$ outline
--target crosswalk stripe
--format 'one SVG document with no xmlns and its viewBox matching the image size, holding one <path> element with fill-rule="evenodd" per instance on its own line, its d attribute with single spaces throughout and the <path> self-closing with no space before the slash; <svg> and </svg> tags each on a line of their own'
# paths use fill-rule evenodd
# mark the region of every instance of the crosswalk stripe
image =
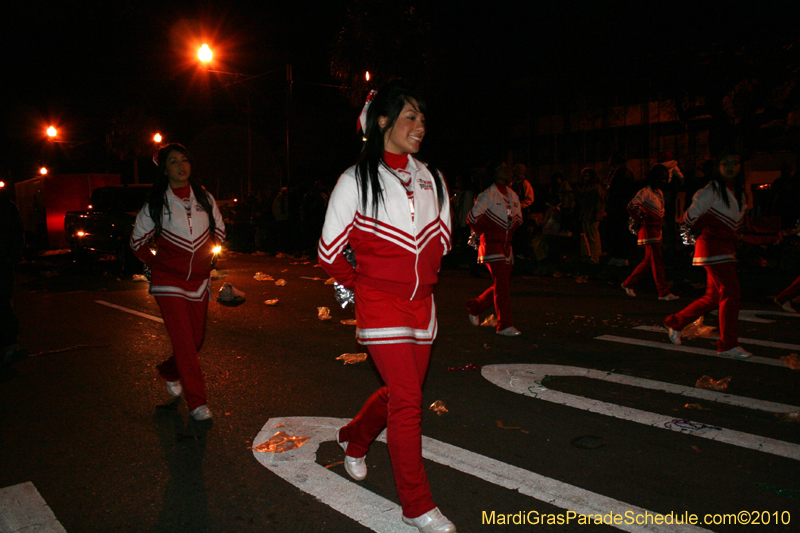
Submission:
<svg viewBox="0 0 800 533">
<path fill-rule="evenodd" d="M 762 341 L 762 340 L 739 337 L 738 341 L 743 344 L 747 344 L 791 350 L 800 350 L 800 345 L 770 341 Z M 658 332 L 662 333 L 666 333 L 666 329 L 662 327 L 641 325 L 633 328 L 633 329 L 637 330 Z M 719 338 L 718 334 L 713 336 L 703 337 L 714 340 L 720 339 Z"/>
<path fill-rule="evenodd" d="M 671 343 L 664 343 L 611 335 L 603 335 L 594 338 L 600 340 L 642 346 L 656 348 L 673 351 L 698 354 L 722 358 L 722 359 L 753 363 L 757 363 L 788 368 L 783 362 L 777 359 L 756 356 L 752 356 L 746 359 L 736 359 L 718 354 L 716 350 L 705 349 L 681 345 L 675 345 Z"/>
<path fill-rule="evenodd" d="M 481 370 L 482 376 L 494 384 L 508 391 L 561 405 L 654 427 L 679 432 L 728 444 L 800 461 L 800 445 L 770 438 L 642 410 L 553 390 L 542 383 L 547 376 L 575 376 L 614 382 L 632 386 L 665 391 L 685 396 L 700 397 L 713 401 L 748 407 L 753 409 L 783 412 L 794 412 L 798 407 L 735 396 L 724 393 L 709 391 L 702 393 L 693 388 L 585 368 L 554 365 L 530 364 L 485 365 Z"/>
<path fill-rule="evenodd" d="M 150 320 L 161 323 L 163 323 L 163 318 L 157 317 L 140 312 L 100 300 L 96 300 L 95 303 L 96 303 L 119 310 Z"/>
<path fill-rule="evenodd" d="M 17 533 L 26 531 L 41 533 L 66 533 L 66 531 L 31 481 L 0 489 L 0 533 Z"/>
<path fill-rule="evenodd" d="M 278 417 L 269 419 L 253 441 L 254 446 L 267 441 L 279 428 L 290 435 L 311 437 L 299 448 L 282 453 L 264 453 L 253 450 L 255 458 L 264 466 L 286 481 L 367 528 L 379 533 L 408 533 L 411 529 L 400 520 L 402 511 L 400 506 L 328 469 L 316 462 L 317 449 L 322 442 L 334 440 L 336 429 L 348 423 L 349 419 L 314 417 Z M 524 495 L 579 515 L 589 516 L 630 514 L 636 516 L 653 515 L 657 513 L 596 493 L 427 437 L 422 435 L 422 457 L 498 486 L 517 491 Z M 605 525 L 633 533 L 668 533 L 709 531 L 700 527 L 686 524 L 663 525 L 652 523 L 621 523 L 616 521 Z M 489 508 L 483 509 L 477 502 L 474 515 L 481 516 L 481 511 L 490 512 Z M 376 440 L 386 443 L 385 430 Z M 455 519 L 455 523 L 462 523 L 461 519 Z"/>
</svg>

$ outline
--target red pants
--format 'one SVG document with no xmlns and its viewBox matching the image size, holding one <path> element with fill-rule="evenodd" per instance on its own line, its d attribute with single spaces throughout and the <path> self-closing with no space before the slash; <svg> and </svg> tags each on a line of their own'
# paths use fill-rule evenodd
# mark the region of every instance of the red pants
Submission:
<svg viewBox="0 0 800 533">
<path fill-rule="evenodd" d="M 786 302 L 791 300 L 800 293 L 800 275 L 789 287 L 784 290 L 776 297 L 776 301 L 782 304 Z"/>
<path fill-rule="evenodd" d="M 664 324 L 676 330 L 681 330 L 701 316 L 719 307 L 719 320 L 720 338 L 718 342 L 718 351 L 722 352 L 738 346 L 738 315 L 740 307 L 740 288 L 735 263 L 730 262 L 714 265 L 703 266 L 707 272 L 707 287 L 705 295 L 677 313 L 667 317 Z"/>
<path fill-rule="evenodd" d="M 467 301 L 467 310 L 472 315 L 479 315 L 484 311 L 494 305 L 497 318 L 497 332 L 513 326 L 511 310 L 510 283 L 511 279 L 512 265 L 503 261 L 495 262 L 485 263 L 492 277 L 493 285 L 476 298 Z"/>
<path fill-rule="evenodd" d="M 645 255 L 643 259 L 623 283 L 623 286 L 628 288 L 633 289 L 640 279 L 651 269 L 659 297 L 663 297 L 671 293 L 665 277 L 662 250 L 662 245 L 659 241 L 658 243 L 648 244 L 645 245 Z"/>
<path fill-rule="evenodd" d="M 422 405 L 422 388 L 430 357 L 431 345 L 416 345 L 409 343 L 396 344 L 369 345 L 369 351 L 386 385 L 372 394 L 356 417 L 346 426 L 340 430 L 340 441 L 348 442 L 347 455 L 354 457 L 364 457 L 370 445 L 383 429 L 387 427 L 387 440 L 395 482 L 404 516 L 415 519 L 435 508 L 422 460 L 421 433 Z"/>
<path fill-rule="evenodd" d="M 207 403 L 204 379 L 200 366 L 198 352 L 203 342 L 208 302 L 207 298 L 200 302 L 192 302 L 179 297 L 163 296 L 157 296 L 156 300 L 161 310 L 165 325 L 173 347 L 173 355 L 157 367 L 160 375 L 166 381 L 182 381 L 184 396 L 190 411 Z"/>
</svg>

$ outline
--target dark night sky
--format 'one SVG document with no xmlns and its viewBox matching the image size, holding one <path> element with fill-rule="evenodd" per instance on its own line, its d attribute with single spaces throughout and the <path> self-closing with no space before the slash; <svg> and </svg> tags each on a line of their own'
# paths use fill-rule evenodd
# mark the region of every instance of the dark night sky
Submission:
<svg viewBox="0 0 800 533">
<path fill-rule="evenodd" d="M 0 172 L 26 174 L 37 160 L 46 159 L 49 149 L 40 132 L 47 122 L 59 122 L 65 135 L 77 141 L 103 136 L 113 115 L 121 109 L 136 108 L 158 118 L 164 129 L 183 139 L 197 134 L 197 110 L 203 94 L 221 85 L 220 79 L 200 78 L 191 55 L 195 42 L 215 41 L 221 69 L 254 74 L 277 68 L 282 70 L 259 81 L 256 104 L 264 107 L 260 123 L 255 124 L 272 143 L 280 140 L 280 129 L 269 126 L 280 119 L 283 64 L 293 64 L 298 120 L 318 135 L 306 137 L 316 146 L 306 148 L 329 161 L 331 153 L 348 152 L 353 143 L 340 141 L 351 133 L 338 130 L 354 121 L 358 111 L 334 91 L 303 89 L 299 82 L 333 83 L 328 67 L 332 47 L 350 3 L 334 0 L 302 2 L 208 2 L 135 0 L 62 2 L 31 0 L 5 3 L 0 12 L 3 76 L 3 149 L 0 153 Z M 691 2 L 605 2 L 597 3 L 513 1 L 481 2 L 443 0 L 415 3 L 430 22 L 437 63 L 432 101 L 439 117 L 429 117 L 443 140 L 434 147 L 450 151 L 450 161 L 483 151 L 494 152 L 504 121 L 519 103 L 508 101 L 508 89 L 518 78 L 536 79 L 533 100 L 553 71 L 574 75 L 575 83 L 591 83 L 595 76 L 612 72 L 634 81 L 657 70 L 659 54 L 671 47 L 724 41 L 756 39 L 792 28 L 790 8 L 766 9 L 763 3 L 734 12 L 731 3 Z M 355 158 L 355 152 L 341 154 L 342 161 Z"/>
</svg>

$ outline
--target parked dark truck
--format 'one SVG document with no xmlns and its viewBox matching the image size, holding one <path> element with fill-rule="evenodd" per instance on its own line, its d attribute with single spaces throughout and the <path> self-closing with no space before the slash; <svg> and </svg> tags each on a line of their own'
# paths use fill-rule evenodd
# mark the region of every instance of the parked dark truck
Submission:
<svg viewBox="0 0 800 533">
<path fill-rule="evenodd" d="M 101 187 L 94 190 L 91 195 L 90 204 L 86 211 L 70 211 L 65 214 L 64 225 L 66 239 L 76 260 L 84 261 L 103 255 L 113 255 L 119 271 L 126 271 L 139 263 L 132 254 L 129 247 L 129 242 L 136 216 L 149 196 L 151 185 L 122 185 Z"/>
</svg>

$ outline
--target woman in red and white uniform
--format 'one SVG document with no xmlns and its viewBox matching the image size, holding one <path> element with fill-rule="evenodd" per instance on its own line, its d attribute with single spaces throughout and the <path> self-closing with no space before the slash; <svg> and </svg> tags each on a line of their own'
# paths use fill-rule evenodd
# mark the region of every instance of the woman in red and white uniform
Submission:
<svg viewBox="0 0 800 533">
<path fill-rule="evenodd" d="M 131 238 L 130 245 L 135 255 L 151 268 L 150 294 L 156 297 L 173 349 L 173 355 L 157 367 L 160 375 L 166 382 L 168 392 L 176 398 L 183 393 L 192 417 L 199 421 L 213 417 L 207 403 L 204 379 L 200 366 L 198 352 L 203 342 L 210 289 L 210 274 L 214 247 L 225 239 L 225 226 L 214 199 L 192 175 L 191 157 L 185 147 L 178 144 L 169 144 L 160 149 L 157 157 L 158 173 L 147 202 L 138 214 Z M 153 241 L 158 250 L 153 254 L 148 244 Z"/>
<path fill-rule="evenodd" d="M 718 354 L 741 359 L 747 358 L 752 355 L 738 345 L 738 316 L 740 305 L 740 288 L 736 269 L 735 246 L 746 209 L 743 175 L 740 156 L 737 152 L 725 151 L 720 156 L 711 182 L 696 193 L 684 217 L 685 224 L 697 235 L 693 265 L 702 266 L 707 270 L 707 286 L 705 295 L 677 313 L 667 317 L 664 323 L 668 330 L 670 340 L 677 345 L 681 343 L 680 333 L 683 328 L 704 314 L 718 308 L 720 336 L 717 346 Z"/>
<path fill-rule="evenodd" d="M 640 225 L 638 233 L 638 244 L 645 247 L 645 254 L 644 258 L 623 283 L 622 287 L 628 296 L 635 297 L 634 288 L 637 283 L 648 271 L 652 271 L 658 294 L 659 300 L 669 301 L 678 299 L 670 290 L 665 278 L 662 248 L 662 229 L 664 225 L 664 217 L 665 207 L 662 189 L 669 177 L 668 170 L 665 166 L 659 164 L 655 166 L 648 172 L 647 179 L 648 184 L 640 190 L 627 206 L 630 214 Z"/>
<path fill-rule="evenodd" d="M 365 457 L 371 444 L 385 428 L 395 482 L 402 508 L 402 520 L 426 533 L 439 532 L 451 533 L 457 530 L 434 504 L 422 460 L 421 441 L 422 389 L 437 328 L 433 289 L 438 280 L 441 259 L 451 248 L 449 195 L 441 175 L 410 155 L 418 152 L 425 133 L 426 104 L 397 80 L 385 85 L 370 102 L 362 126 L 367 138 L 359 161 L 342 174 L 330 197 L 318 250 L 320 265 L 340 284 L 355 292 L 356 340 L 367 346 L 385 384 L 370 397 L 353 420 L 337 431 L 337 441 L 345 451 L 344 469 L 357 481 L 367 476 Z M 342 252 L 349 243 L 358 264 L 353 268 Z"/>
<path fill-rule="evenodd" d="M 479 314 L 494 305 L 497 316 L 496 334 L 507 336 L 517 336 L 522 333 L 514 327 L 511 312 L 510 282 L 514 256 L 512 246 L 514 232 L 522 223 L 520 201 L 517 195 L 508 185 L 510 173 L 505 163 L 488 166 L 494 183 L 479 195 L 467 218 L 467 222 L 473 231 L 480 236 L 480 244 L 478 254 L 478 262 L 486 265 L 490 272 L 494 284 L 477 297 L 466 302 L 470 323 L 476 326 L 480 323 Z"/>
</svg>

